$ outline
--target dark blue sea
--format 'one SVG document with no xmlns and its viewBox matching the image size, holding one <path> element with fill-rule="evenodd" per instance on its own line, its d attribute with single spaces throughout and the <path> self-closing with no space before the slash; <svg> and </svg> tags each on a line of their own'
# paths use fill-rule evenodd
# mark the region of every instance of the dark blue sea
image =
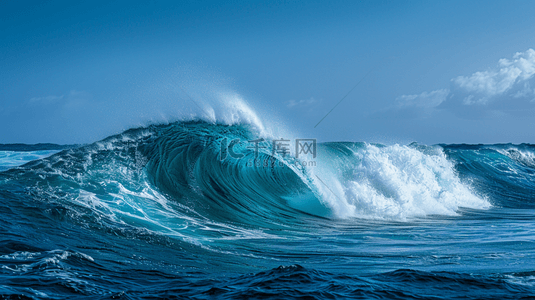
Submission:
<svg viewBox="0 0 535 300">
<path fill-rule="evenodd" d="M 279 145 L 247 124 L 226 125 L 204 121 L 180 121 L 172 123 L 135 128 L 88 145 L 0 145 L 0 296 L 7 299 L 405 299 L 535 299 L 535 145 L 524 144 L 474 145 L 385 145 L 362 142 L 324 142 L 308 140 L 308 148 L 298 148 L 298 140 L 289 138 Z"/>
</svg>

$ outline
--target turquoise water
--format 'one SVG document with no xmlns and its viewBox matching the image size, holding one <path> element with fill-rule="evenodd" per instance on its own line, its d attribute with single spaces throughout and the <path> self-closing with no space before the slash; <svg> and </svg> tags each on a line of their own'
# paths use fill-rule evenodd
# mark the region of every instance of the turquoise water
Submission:
<svg viewBox="0 0 535 300">
<path fill-rule="evenodd" d="M 0 152 L 0 293 L 5 297 L 56 299 L 86 298 L 110 299 L 180 298 L 203 299 L 217 298 L 390 299 L 512 299 L 535 297 L 535 215 L 535 145 L 381 145 L 362 142 L 318 143 L 316 156 L 284 155 L 273 150 L 271 140 L 247 125 L 228 125 L 191 121 L 136 128 L 89 145 L 63 150 L 26 151 L 25 147 Z M 227 153 L 230 140 L 238 140 L 232 150 L 244 156 L 236 159 Z M 250 141 L 265 138 L 257 153 Z M 255 158 L 268 165 L 250 164 Z"/>
<path fill-rule="evenodd" d="M 24 164 L 30 161 L 39 159 L 47 157 L 58 152 L 58 150 L 39 150 L 37 151 L 0 151 L 0 171 L 6 170 L 10 168 Z"/>
</svg>

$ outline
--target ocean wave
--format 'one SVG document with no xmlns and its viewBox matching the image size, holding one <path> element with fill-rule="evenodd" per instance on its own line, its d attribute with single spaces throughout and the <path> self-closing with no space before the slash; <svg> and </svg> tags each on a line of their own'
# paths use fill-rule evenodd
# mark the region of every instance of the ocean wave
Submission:
<svg viewBox="0 0 535 300">
<path fill-rule="evenodd" d="M 92 144 L 64 151 L 6 172 L 4 176 L 26 180 L 38 195 L 59 201 L 77 211 L 85 211 L 104 223 L 125 225 L 189 239 L 186 228 L 205 232 L 204 227 L 218 227 L 216 237 L 229 234 L 250 236 L 257 233 L 244 232 L 242 226 L 264 227 L 281 226 L 291 227 L 310 218 L 348 219 L 357 218 L 403 220 L 431 215 L 455 215 L 458 209 L 464 207 L 482 209 L 490 207 L 490 203 L 457 174 L 455 161 L 450 160 L 441 147 L 385 145 L 361 143 L 318 143 L 314 164 L 307 164 L 293 155 L 282 155 L 273 150 L 273 144 L 267 137 L 257 152 L 249 142 L 262 137 L 256 129 L 247 124 L 220 124 L 197 120 L 136 128 Z M 230 140 L 238 140 L 233 150 L 244 156 L 237 159 L 222 152 Z M 263 164 L 250 164 L 255 161 L 268 162 Z"/>
</svg>

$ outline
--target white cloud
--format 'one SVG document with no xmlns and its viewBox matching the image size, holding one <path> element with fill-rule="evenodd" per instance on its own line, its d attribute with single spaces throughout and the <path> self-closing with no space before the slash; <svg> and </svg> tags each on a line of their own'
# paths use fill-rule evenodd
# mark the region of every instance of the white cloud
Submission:
<svg viewBox="0 0 535 300">
<path fill-rule="evenodd" d="M 400 113 L 416 116 L 429 115 L 437 109 L 447 109 L 461 116 L 469 118 L 479 118 L 488 113 L 505 113 L 529 115 L 530 111 L 535 110 L 535 62 L 535 50 L 529 49 L 524 52 L 518 52 L 510 59 L 500 59 L 496 67 L 485 71 L 476 72 L 469 76 L 459 76 L 451 80 L 449 89 L 441 89 L 429 92 L 424 92 L 420 94 L 404 95 L 396 98 L 396 105 L 388 110 L 396 110 Z"/>
<path fill-rule="evenodd" d="M 304 107 L 309 107 L 319 102 L 319 101 L 312 97 L 308 99 L 303 99 L 298 101 L 294 100 L 289 100 L 287 103 L 287 107 L 291 109 L 295 108 Z"/>
<path fill-rule="evenodd" d="M 86 98 L 87 98 L 88 94 L 82 91 L 71 90 L 69 93 L 62 95 L 58 96 L 54 95 L 43 97 L 34 97 L 28 100 L 28 104 L 32 106 L 41 105 L 69 105 L 72 103 L 77 103 Z"/>
<path fill-rule="evenodd" d="M 505 95 L 509 95 L 508 92 L 513 92 L 510 96 L 522 97 L 523 93 L 527 96 L 532 91 L 529 87 L 529 80 L 533 78 L 535 73 L 535 50 L 529 48 L 525 53 L 519 52 L 514 55 L 512 60 L 506 59 L 500 59 L 496 68 L 488 71 L 476 72 L 470 76 L 462 76 L 452 79 L 452 83 L 455 88 L 467 94 L 463 99 L 463 104 L 467 105 L 480 104 L 486 104 L 493 101 L 497 97 Z"/>
<path fill-rule="evenodd" d="M 535 97 L 535 90 L 531 88 L 529 82 L 525 82 L 522 88 L 512 95 L 514 98 L 518 98 Z M 535 98 L 533 99 L 534 101 L 535 99 Z"/>
<path fill-rule="evenodd" d="M 445 89 L 441 89 L 429 92 L 424 92 L 420 94 L 416 95 L 403 95 L 395 99 L 400 107 L 414 106 L 415 107 L 428 108 L 435 107 L 439 105 L 446 100 L 447 95 L 449 94 L 449 90 Z"/>
</svg>

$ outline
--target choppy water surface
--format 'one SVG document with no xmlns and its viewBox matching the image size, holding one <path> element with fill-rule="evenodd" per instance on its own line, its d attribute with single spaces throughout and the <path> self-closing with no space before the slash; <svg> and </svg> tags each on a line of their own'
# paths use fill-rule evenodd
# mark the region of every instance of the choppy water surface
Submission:
<svg viewBox="0 0 535 300">
<path fill-rule="evenodd" d="M 294 157 L 274 152 L 267 137 L 256 159 L 273 162 L 269 165 L 251 166 L 256 154 L 247 141 L 259 138 L 258 132 L 247 125 L 228 125 L 191 121 L 133 129 L 93 144 L 64 150 L 31 150 L 22 145 L 0 152 L 0 293 L 6 297 L 69 299 L 73 297 L 131 299 L 160 297 L 209 298 L 341 298 L 430 299 L 480 298 L 511 299 L 535 297 L 535 145 L 380 145 L 361 142 L 318 143 L 315 165 L 301 163 Z M 238 159 L 225 154 L 225 143 L 237 139 L 233 149 L 245 156 Z"/>
</svg>

